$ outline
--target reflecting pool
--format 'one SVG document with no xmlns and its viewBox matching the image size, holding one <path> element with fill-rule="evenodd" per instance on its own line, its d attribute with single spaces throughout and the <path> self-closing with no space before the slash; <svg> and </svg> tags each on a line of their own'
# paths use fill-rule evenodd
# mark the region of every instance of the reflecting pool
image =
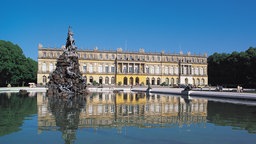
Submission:
<svg viewBox="0 0 256 144">
<path fill-rule="evenodd" d="M 79 97 L 71 101 L 65 101 L 45 96 L 45 93 L 37 93 L 23 96 L 16 93 L 0 93 L 0 143 L 6 144 L 27 143 L 35 143 L 39 144 L 52 143 L 74 143 L 103 144 L 101 143 L 118 144 L 139 144 L 143 143 L 152 144 L 198 144 L 202 143 L 213 144 L 219 143 L 232 144 L 247 144 L 256 143 L 256 106 L 255 102 L 249 102 L 250 105 L 240 104 L 233 104 L 224 100 L 220 102 L 199 98 L 192 98 L 188 99 L 180 96 L 150 95 L 143 93 L 92 93 L 85 97 Z"/>
</svg>

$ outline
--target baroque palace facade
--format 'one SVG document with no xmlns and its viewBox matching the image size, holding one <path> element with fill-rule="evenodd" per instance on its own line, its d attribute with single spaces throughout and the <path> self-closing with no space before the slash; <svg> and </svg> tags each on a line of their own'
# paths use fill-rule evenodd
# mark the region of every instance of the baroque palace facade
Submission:
<svg viewBox="0 0 256 144">
<path fill-rule="evenodd" d="M 156 53 L 149 53 L 145 52 L 142 48 L 137 52 L 131 52 L 123 51 L 122 48 L 118 48 L 116 51 L 112 51 L 98 50 L 98 48 L 94 48 L 93 50 L 77 50 L 78 55 L 79 57 L 80 71 L 85 78 L 87 84 L 91 84 L 95 81 L 100 84 L 105 85 L 140 85 L 138 84 L 147 85 L 159 85 L 165 82 L 165 84 L 172 86 L 180 84 L 191 84 L 195 86 L 201 86 L 208 85 L 207 64 L 207 55 L 193 55 L 189 53 L 185 54 L 181 53 L 177 54 L 171 54 L 162 52 Z M 38 47 L 38 64 L 37 83 L 45 86 L 48 81 L 48 77 L 50 73 L 54 71 L 56 63 L 58 56 L 62 54 L 63 50 L 62 48 L 46 48 L 39 44 Z"/>
</svg>

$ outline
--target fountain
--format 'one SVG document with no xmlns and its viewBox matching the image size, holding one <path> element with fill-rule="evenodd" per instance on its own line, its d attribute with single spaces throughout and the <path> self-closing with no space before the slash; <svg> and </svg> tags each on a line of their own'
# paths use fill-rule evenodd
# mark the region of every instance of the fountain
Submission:
<svg viewBox="0 0 256 144">
<path fill-rule="evenodd" d="M 73 32 L 71 31 L 71 27 L 69 27 L 68 31 L 67 42 L 66 40 L 66 45 L 63 49 L 63 53 L 61 54 L 57 60 L 56 67 L 56 69 L 50 74 L 49 78 L 47 95 L 50 96 L 57 96 L 61 98 L 70 99 L 75 96 L 88 93 L 88 91 L 86 87 L 85 79 L 83 78 L 79 69 L 78 56 L 77 52 L 77 48 L 75 45 L 75 41 L 73 38 Z"/>
</svg>

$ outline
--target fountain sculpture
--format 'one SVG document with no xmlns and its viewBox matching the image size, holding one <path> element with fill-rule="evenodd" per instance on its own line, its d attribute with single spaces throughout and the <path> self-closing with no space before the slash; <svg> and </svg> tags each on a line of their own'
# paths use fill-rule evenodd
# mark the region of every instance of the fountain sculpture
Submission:
<svg viewBox="0 0 256 144">
<path fill-rule="evenodd" d="M 64 47 L 63 49 L 63 53 L 58 57 L 56 65 L 56 69 L 50 74 L 49 79 L 48 86 L 48 90 L 47 92 L 48 96 L 56 96 L 69 99 L 73 97 L 74 96 L 83 94 L 88 92 L 86 89 L 86 85 L 85 80 L 80 73 L 78 59 L 77 48 L 75 45 L 75 41 L 73 38 L 73 32 L 72 32 L 70 27 L 69 26 L 68 33 L 65 49 Z"/>
</svg>

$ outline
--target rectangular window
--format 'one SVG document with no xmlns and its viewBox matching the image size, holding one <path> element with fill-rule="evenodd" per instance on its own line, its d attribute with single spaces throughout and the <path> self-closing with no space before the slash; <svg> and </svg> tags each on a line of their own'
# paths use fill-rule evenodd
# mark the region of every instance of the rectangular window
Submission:
<svg viewBox="0 0 256 144">
<path fill-rule="evenodd" d="M 109 73 L 109 66 L 105 66 L 105 72 L 108 73 Z"/>
<path fill-rule="evenodd" d="M 85 64 L 83 67 L 83 72 L 86 72 L 87 70 L 87 66 Z"/>
<path fill-rule="evenodd" d="M 115 67 L 113 66 L 111 66 L 111 72 L 114 73 L 115 71 Z"/>
<path fill-rule="evenodd" d="M 98 68 L 98 72 L 102 73 L 102 65 L 99 65 Z"/>
<path fill-rule="evenodd" d="M 139 73 L 139 71 L 138 66 L 135 66 L 135 73 Z"/>
<path fill-rule="evenodd" d="M 125 66 L 123 66 L 123 73 L 127 73 L 127 67 Z"/>
<path fill-rule="evenodd" d="M 148 75 L 149 71 L 149 67 L 146 67 L 146 72 Z"/>
<path fill-rule="evenodd" d="M 129 66 L 129 73 L 133 73 L 133 67 L 131 66 Z"/>
</svg>

